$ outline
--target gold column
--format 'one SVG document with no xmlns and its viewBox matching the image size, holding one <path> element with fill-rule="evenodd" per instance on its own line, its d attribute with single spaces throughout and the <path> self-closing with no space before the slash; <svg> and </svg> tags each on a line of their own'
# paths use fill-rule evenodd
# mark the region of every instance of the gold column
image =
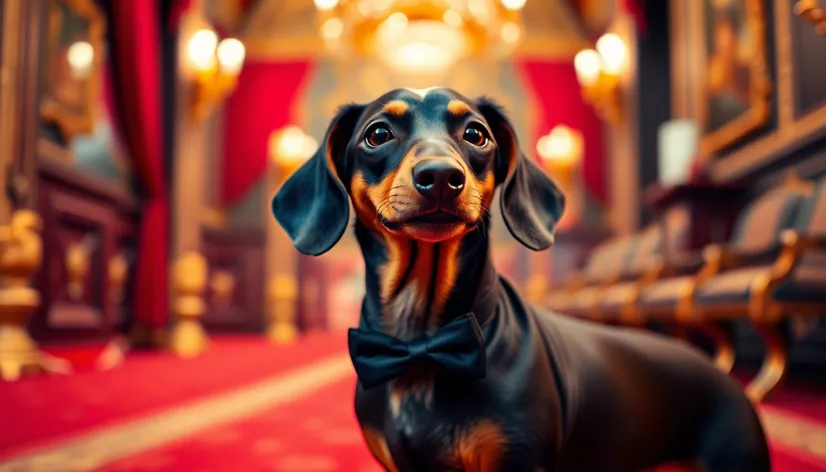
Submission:
<svg viewBox="0 0 826 472">
<path fill-rule="evenodd" d="M 40 293 L 30 286 L 31 278 L 40 266 L 42 261 L 41 218 L 35 213 L 28 210 L 18 210 L 12 216 L 10 224 L 0 227 L 0 376 L 3 380 L 12 381 L 19 379 L 24 372 L 40 372 L 46 370 L 44 358 L 40 355 L 37 345 L 27 332 L 26 324 L 29 317 L 40 304 Z"/>
<path fill-rule="evenodd" d="M 298 289 L 295 275 L 289 274 L 278 274 L 268 284 L 267 293 L 269 327 L 267 332 L 269 339 L 278 344 L 288 344 L 293 342 L 298 336 L 296 321 L 296 313 L 298 294 Z"/>
<path fill-rule="evenodd" d="M 265 217 L 267 223 L 267 270 L 269 282 L 267 286 L 267 311 L 268 325 L 267 332 L 269 339 L 276 343 L 285 344 L 293 342 L 298 337 L 297 320 L 297 308 L 299 285 L 297 274 L 298 266 L 298 254 L 288 236 L 269 212 L 270 206 L 269 200 L 265 206 L 267 210 Z M 303 163 L 316 149 L 317 145 L 314 139 L 304 133 L 301 129 L 294 126 L 289 126 L 272 133 L 270 144 L 271 169 L 268 181 L 269 190 L 266 194 L 268 198 L 275 194 L 281 186 Z"/>
<path fill-rule="evenodd" d="M 176 354 L 182 357 L 194 357 L 202 353 L 207 348 L 208 342 L 207 336 L 200 320 L 205 311 L 204 296 L 207 284 L 207 264 L 205 258 L 194 250 L 181 255 L 173 266 L 172 277 L 173 290 L 174 294 L 173 311 L 176 318 L 176 323 L 171 333 L 170 347 Z"/>
</svg>

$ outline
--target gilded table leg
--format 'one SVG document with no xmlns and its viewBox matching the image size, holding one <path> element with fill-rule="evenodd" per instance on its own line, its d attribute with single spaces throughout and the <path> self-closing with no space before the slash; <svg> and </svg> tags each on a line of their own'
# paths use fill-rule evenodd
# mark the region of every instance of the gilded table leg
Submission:
<svg viewBox="0 0 826 472">
<path fill-rule="evenodd" d="M 788 338 L 781 325 L 776 323 L 768 324 L 756 323 L 755 327 L 760 334 L 764 342 L 766 352 L 761 370 L 746 388 L 746 395 L 754 402 L 760 402 L 766 399 L 785 377 L 787 370 Z"/>
</svg>

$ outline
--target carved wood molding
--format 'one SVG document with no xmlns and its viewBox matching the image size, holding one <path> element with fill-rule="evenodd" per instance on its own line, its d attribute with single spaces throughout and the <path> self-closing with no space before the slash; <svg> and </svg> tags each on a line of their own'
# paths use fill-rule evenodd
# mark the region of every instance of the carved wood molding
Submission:
<svg viewBox="0 0 826 472">
<path fill-rule="evenodd" d="M 93 131 L 102 79 L 105 50 L 105 35 L 106 21 L 104 15 L 93 0 L 49 0 L 48 22 L 47 53 L 60 53 L 60 35 L 64 20 L 60 6 L 64 5 L 68 10 L 87 22 L 89 26 L 84 39 L 91 44 L 94 51 L 91 67 L 87 78 L 77 79 L 80 84 L 81 102 L 80 109 L 66 103 L 51 90 L 47 89 L 40 105 L 40 113 L 43 120 L 56 125 L 67 141 L 79 134 L 87 134 Z M 53 80 L 60 80 L 51 74 L 51 71 L 45 70 L 43 74 Z M 58 46 L 58 51 L 49 51 L 48 48 Z M 71 86 L 67 83 L 57 84 L 51 86 Z M 63 58 L 51 57 L 52 61 L 65 59 Z"/>
<path fill-rule="evenodd" d="M 710 159 L 717 152 L 763 126 L 768 122 L 770 112 L 772 85 L 769 69 L 765 36 L 766 30 L 766 13 L 763 6 L 763 0 L 745 0 L 746 16 L 746 26 L 754 52 L 749 65 L 749 108 L 739 116 L 718 129 L 703 135 L 700 142 L 700 159 Z M 697 108 L 702 129 L 706 128 L 708 117 L 709 90 L 707 85 L 702 87 L 698 99 Z M 705 43 L 706 33 L 704 25 L 700 40 L 694 45 L 705 53 L 707 47 Z M 706 57 L 706 66 L 709 62 Z"/>
<path fill-rule="evenodd" d="M 817 33 L 822 35 L 826 35 L 826 12 L 821 6 L 819 0 L 798 0 L 794 7 L 794 13 L 803 18 L 813 25 Z"/>
</svg>

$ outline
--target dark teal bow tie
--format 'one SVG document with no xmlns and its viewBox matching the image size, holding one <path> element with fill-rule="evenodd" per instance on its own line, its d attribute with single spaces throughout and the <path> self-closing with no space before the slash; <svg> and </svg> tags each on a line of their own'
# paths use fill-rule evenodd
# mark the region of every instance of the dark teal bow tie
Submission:
<svg viewBox="0 0 826 472">
<path fill-rule="evenodd" d="M 481 329 L 474 315 L 468 314 L 456 318 L 437 331 L 432 337 L 406 342 L 381 332 L 350 328 L 348 339 L 350 355 L 360 382 L 364 388 L 368 389 L 398 377 L 411 365 L 429 362 L 437 365 L 450 373 L 465 374 L 478 378 L 484 378 L 486 369 L 485 347 Z"/>
</svg>

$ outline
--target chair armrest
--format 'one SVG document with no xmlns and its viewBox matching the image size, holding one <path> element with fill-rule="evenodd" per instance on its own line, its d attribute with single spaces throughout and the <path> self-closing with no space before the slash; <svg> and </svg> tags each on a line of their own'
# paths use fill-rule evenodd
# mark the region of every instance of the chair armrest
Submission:
<svg viewBox="0 0 826 472">
<path fill-rule="evenodd" d="M 704 261 L 702 253 L 696 252 L 688 252 L 684 253 L 678 253 L 667 258 L 664 269 L 664 275 L 673 276 L 694 274 L 701 269 L 705 261 Z"/>
<path fill-rule="evenodd" d="M 781 235 L 781 250 L 779 255 L 772 266 L 771 276 L 772 282 L 778 282 L 788 277 L 799 262 L 802 256 L 805 252 L 826 249 L 826 237 L 818 236 L 801 235 L 794 230 L 785 230 Z"/>
<path fill-rule="evenodd" d="M 800 252 L 817 249 L 826 249 L 826 236 L 804 235 L 800 234 L 794 230 L 785 230 L 781 235 L 781 241 L 783 248 L 795 248 L 795 250 Z"/>
<path fill-rule="evenodd" d="M 781 244 L 774 244 L 762 250 L 751 252 L 742 251 L 732 247 L 723 245 L 711 245 L 706 247 L 703 251 L 703 258 L 706 265 L 715 265 L 719 270 L 732 269 L 730 268 L 758 265 L 770 264 L 777 259 L 781 248 Z"/>
</svg>

